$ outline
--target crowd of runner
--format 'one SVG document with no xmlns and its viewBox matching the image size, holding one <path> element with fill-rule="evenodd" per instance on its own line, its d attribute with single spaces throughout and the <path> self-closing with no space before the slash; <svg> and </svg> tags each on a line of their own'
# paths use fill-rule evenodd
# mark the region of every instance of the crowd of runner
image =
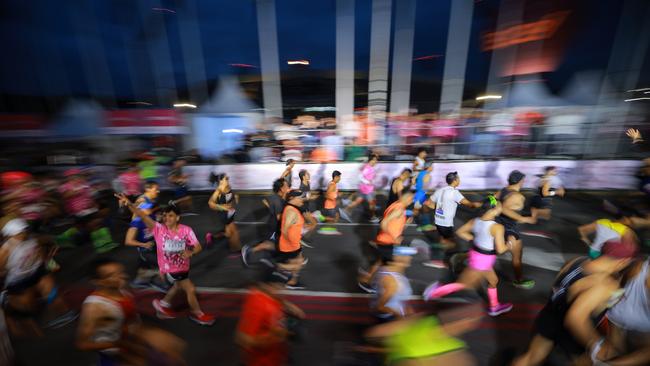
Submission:
<svg viewBox="0 0 650 366">
<path fill-rule="evenodd" d="M 553 202 L 567 193 L 554 167 L 545 168 L 538 180 L 534 197 L 528 205 L 521 191 L 527 177 L 517 169 L 509 174 L 505 188 L 472 201 L 460 192 L 462 172 L 445 172 L 446 186 L 431 192 L 431 164 L 422 148 L 410 168 L 404 169 L 390 183 L 385 207 L 379 208 L 376 164 L 380 158 L 372 153 L 360 167 L 358 191 L 345 196 L 337 188 L 343 173 L 330 170 L 323 191 L 312 188 L 310 172 L 299 170 L 300 186 L 291 187 L 294 164 L 290 159 L 281 175 L 268 183 L 273 192 L 262 201 L 268 212 L 265 234 L 253 245 L 242 245 L 236 219 L 239 199 L 226 174 L 211 174 L 210 181 L 215 188 L 207 203 L 224 227 L 199 239 L 191 227 L 181 223 L 183 215 L 195 213 L 181 159 L 167 177 L 174 188 L 174 200 L 160 205 L 160 182 L 142 179 L 134 168 L 120 174 L 118 187 L 101 186 L 79 169 L 67 170 L 60 181 L 51 175 L 35 177 L 22 171 L 3 174 L 0 264 L 3 291 L 0 299 L 6 325 L 0 324 L 0 364 L 12 364 L 10 338 L 40 335 L 43 328 L 64 327 L 78 320 L 77 348 L 98 353 L 101 365 L 183 365 L 184 341 L 168 332 L 142 324 L 135 306 L 134 293 L 144 287 L 165 293 L 150 304 L 160 320 L 178 317 L 173 300 L 182 296 L 190 308 L 189 319 L 201 326 L 211 326 L 220 318 L 203 311 L 190 275 L 193 256 L 225 237 L 230 252 L 239 253 L 245 266 L 261 269 L 259 281 L 247 293 L 234 337 L 242 352 L 243 365 L 287 365 L 288 344 L 305 312 L 282 297 L 284 291 L 310 288 L 299 279 L 309 260 L 302 249 L 312 247 L 311 235 L 343 235 L 335 226 L 341 220 L 351 221 L 354 211 L 364 210 L 369 222 L 378 224 L 377 234 L 367 244 L 372 254 L 356 279 L 361 290 L 370 294 L 370 312 L 378 323 L 366 332 L 367 352 L 376 353 L 381 361 L 395 365 L 471 365 L 476 363 L 458 336 L 474 327 L 475 317 L 443 314 L 417 314 L 408 302 L 415 296 L 405 272 L 420 251 L 403 240 L 407 224 L 415 224 L 428 245 L 425 266 L 450 270 L 451 283 L 432 282 L 421 295 L 425 301 L 436 301 L 469 291 L 486 292 L 486 314 L 495 317 L 513 310 L 513 304 L 501 300 L 496 289 L 501 277 L 494 267 L 497 257 L 510 252 L 514 275 L 512 285 L 522 291 L 535 287 L 535 279 L 524 275 L 522 260 L 525 246 L 520 226 L 551 219 Z M 512 361 L 512 365 L 541 365 L 556 347 L 578 365 L 650 365 L 650 262 L 642 255 L 635 230 L 649 225 L 646 216 L 618 206 L 613 218 L 604 218 L 575 228 L 586 245 L 583 256 L 569 260 L 558 273 L 546 305 L 537 316 L 529 349 Z M 58 249 L 81 246 L 90 243 L 98 257 L 87 273 L 95 289 L 85 300 L 78 313 L 67 304 L 52 275 L 60 268 L 55 258 Z M 138 256 L 137 276 L 130 282 L 123 265 L 107 254 L 120 245 L 111 237 L 112 220 L 129 220 L 124 245 L 135 248 Z M 474 217 L 456 228 L 457 206 L 465 206 Z M 119 210 L 112 209 L 116 200 Z"/>
</svg>

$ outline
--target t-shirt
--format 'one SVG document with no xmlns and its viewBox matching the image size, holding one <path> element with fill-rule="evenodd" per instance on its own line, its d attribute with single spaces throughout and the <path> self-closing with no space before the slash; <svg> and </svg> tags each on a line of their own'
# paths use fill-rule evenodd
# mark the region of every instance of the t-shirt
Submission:
<svg viewBox="0 0 650 366">
<path fill-rule="evenodd" d="M 444 227 L 453 227 L 455 214 L 459 203 L 464 199 L 464 196 L 457 190 L 454 187 L 448 186 L 438 190 L 435 192 L 431 200 L 436 204 L 435 217 L 435 224 Z"/>
<path fill-rule="evenodd" d="M 157 222 L 153 230 L 153 235 L 155 239 L 157 250 L 158 265 L 162 274 L 169 273 L 178 273 L 189 272 L 190 266 L 190 260 L 183 257 L 183 253 L 186 249 L 190 250 L 199 243 L 194 232 L 189 226 L 179 224 L 175 233 L 162 224 Z"/>
<path fill-rule="evenodd" d="M 284 327 L 285 320 L 282 303 L 257 289 L 252 289 L 249 294 L 245 298 L 238 326 L 238 331 L 249 336 L 255 337 L 268 335 L 272 328 L 280 327 Z M 274 366 L 287 364 L 287 346 L 286 341 L 279 338 L 277 343 L 272 344 L 262 347 L 257 347 L 253 349 L 242 349 L 242 360 L 244 365 L 257 366 Z"/>
<path fill-rule="evenodd" d="M 137 218 L 140 220 L 132 220 L 129 226 L 131 228 L 135 228 L 137 231 L 135 239 L 140 242 L 145 243 L 153 240 L 153 236 L 152 232 L 141 219 Z M 144 248 L 137 247 L 139 250 Z"/>
<path fill-rule="evenodd" d="M 375 178 L 376 173 L 374 168 L 370 164 L 366 164 L 363 168 L 361 172 L 361 176 L 360 178 L 361 182 L 359 185 L 359 189 L 362 194 L 369 194 L 374 191 L 374 187 L 373 182 Z"/>
<path fill-rule="evenodd" d="M 79 214 L 86 210 L 90 209 L 93 205 L 92 192 L 90 186 L 84 183 L 70 181 L 65 183 L 59 187 L 59 192 L 63 195 L 69 192 L 73 194 L 66 199 L 65 205 L 68 212 L 74 215 Z"/>
<path fill-rule="evenodd" d="M 127 195 L 132 196 L 138 195 L 142 193 L 142 182 L 138 173 L 133 171 L 123 172 L 119 177 L 119 180 L 123 190 L 123 193 Z"/>
<path fill-rule="evenodd" d="M 281 197 L 276 194 L 272 194 L 268 199 L 269 205 L 269 217 L 267 221 L 267 226 L 270 234 L 279 232 L 279 220 L 277 219 L 278 215 L 281 215 L 283 211 L 285 205 L 285 201 Z"/>
</svg>

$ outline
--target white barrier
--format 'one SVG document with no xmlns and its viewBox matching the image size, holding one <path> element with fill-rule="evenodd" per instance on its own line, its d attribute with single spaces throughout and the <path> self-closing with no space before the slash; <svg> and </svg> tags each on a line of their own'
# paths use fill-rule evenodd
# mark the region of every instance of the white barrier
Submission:
<svg viewBox="0 0 650 366">
<path fill-rule="evenodd" d="M 434 162 L 430 189 L 445 185 L 445 175 L 450 172 L 457 171 L 461 179 L 460 189 L 475 190 L 497 189 L 504 186 L 509 173 L 516 169 L 527 175 L 525 188 L 533 188 L 537 179 L 536 175 L 542 173 L 544 166 L 557 166 L 560 178 L 568 189 L 636 189 L 637 181 L 634 175 L 642 162 L 635 160 L 500 160 L 496 161 Z M 264 164 L 197 165 L 184 167 L 184 172 L 190 176 L 189 186 L 191 190 L 209 190 L 214 189 L 209 182 L 210 172 L 229 174 L 231 186 L 236 190 L 270 190 L 274 179 L 278 178 L 285 169 L 285 164 Z M 361 163 L 340 163 L 318 164 L 305 163 L 296 165 L 293 171 L 292 187 L 297 188 L 299 184 L 298 172 L 302 169 L 308 170 L 311 175 L 312 189 L 323 188 L 331 178 L 331 174 L 335 169 L 343 173 L 339 188 L 345 190 L 354 190 L 358 187 Z M 378 189 L 387 189 L 389 183 L 402 169 L 411 167 L 411 163 L 377 163 L 377 176 L 375 183 Z"/>
</svg>

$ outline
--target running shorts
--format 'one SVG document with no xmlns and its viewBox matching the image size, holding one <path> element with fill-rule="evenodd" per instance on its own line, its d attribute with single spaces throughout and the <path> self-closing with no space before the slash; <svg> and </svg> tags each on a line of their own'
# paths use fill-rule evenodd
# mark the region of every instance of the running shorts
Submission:
<svg viewBox="0 0 650 366">
<path fill-rule="evenodd" d="M 378 260 L 381 260 L 382 263 L 387 263 L 393 260 L 393 245 L 387 245 L 377 244 L 376 249 L 377 247 L 377 252 Z"/>
<path fill-rule="evenodd" d="M 549 340 L 553 341 L 557 345 L 569 356 L 573 358 L 584 354 L 586 350 L 584 346 L 576 340 L 570 332 L 566 329 L 564 324 L 566 315 L 566 311 L 562 311 L 557 305 L 549 301 L 539 313 L 535 321 L 534 329 L 536 333 Z"/>
<path fill-rule="evenodd" d="M 454 237 L 454 229 L 453 227 L 449 227 L 437 225 L 435 225 L 438 232 L 440 236 L 446 239 L 453 239 Z"/>
<path fill-rule="evenodd" d="M 323 216 L 330 218 L 335 218 L 338 212 L 337 208 L 333 208 L 331 209 L 324 209 L 320 212 L 324 215 Z"/>
<path fill-rule="evenodd" d="M 552 197 L 542 197 L 538 195 L 537 195 L 532 198 L 531 206 L 540 209 L 548 209 L 552 208 L 553 202 L 553 201 Z"/>
<path fill-rule="evenodd" d="M 469 267 L 475 270 L 480 271 L 488 271 L 492 270 L 496 260 L 496 255 L 492 254 L 487 254 L 481 253 L 471 248 L 468 253 L 468 263 Z"/>
<path fill-rule="evenodd" d="M 292 259 L 295 259 L 301 254 L 302 250 L 301 248 L 299 249 L 294 251 L 288 252 L 284 252 L 278 251 L 277 254 L 277 261 L 281 263 L 285 263 Z"/>
<path fill-rule="evenodd" d="M 173 286 L 176 282 L 185 280 L 189 278 L 189 272 L 181 272 L 177 273 L 165 273 L 164 277 L 167 283 L 171 286 Z"/>
</svg>

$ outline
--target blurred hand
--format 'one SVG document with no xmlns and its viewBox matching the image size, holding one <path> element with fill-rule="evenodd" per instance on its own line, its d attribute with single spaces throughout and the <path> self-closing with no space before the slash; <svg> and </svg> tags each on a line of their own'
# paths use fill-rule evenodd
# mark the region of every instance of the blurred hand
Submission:
<svg viewBox="0 0 650 366">
<path fill-rule="evenodd" d="M 184 259 L 188 259 L 192 257 L 193 256 L 193 252 L 190 250 L 185 250 L 182 255 Z"/>
<path fill-rule="evenodd" d="M 636 143 L 644 141 L 643 140 L 642 136 L 639 130 L 637 129 L 631 128 L 627 130 L 626 135 L 630 138 L 632 139 L 632 143 Z"/>
<path fill-rule="evenodd" d="M 521 222 L 525 224 L 536 224 L 537 222 L 537 218 L 530 216 L 532 217 L 524 217 Z"/>
<path fill-rule="evenodd" d="M 561 188 L 557 188 L 556 191 L 555 190 L 557 196 L 564 197 L 566 192 L 564 188 L 560 187 Z"/>
</svg>

